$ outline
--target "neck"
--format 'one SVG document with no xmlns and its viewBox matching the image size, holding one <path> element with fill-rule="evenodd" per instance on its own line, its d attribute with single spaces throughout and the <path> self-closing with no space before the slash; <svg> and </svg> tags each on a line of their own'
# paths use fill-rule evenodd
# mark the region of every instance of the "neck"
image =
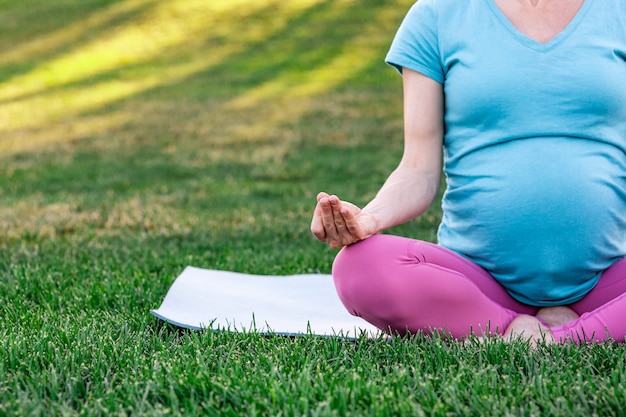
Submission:
<svg viewBox="0 0 626 417">
<path fill-rule="evenodd" d="M 529 5 L 533 7 L 537 7 L 539 5 L 540 1 L 541 0 L 520 0 L 520 3 L 524 6 Z M 542 2 L 545 3 L 545 1 Z"/>
</svg>

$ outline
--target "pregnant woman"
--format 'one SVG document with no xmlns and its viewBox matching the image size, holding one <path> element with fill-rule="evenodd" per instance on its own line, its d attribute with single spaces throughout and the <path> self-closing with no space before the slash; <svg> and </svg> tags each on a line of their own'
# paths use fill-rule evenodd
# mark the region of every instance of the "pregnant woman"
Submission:
<svg viewBox="0 0 626 417">
<path fill-rule="evenodd" d="M 385 60 L 402 75 L 404 96 L 404 151 L 402 159 L 372 201 L 362 208 L 321 191 L 310 226 L 315 238 L 341 250 L 333 263 L 333 275 L 339 296 L 349 312 L 393 334 L 442 331 L 457 337 L 493 334 L 550 342 L 625 341 L 626 327 L 626 0 L 420 0 L 410 9 L 398 31 Z M 379 232 L 423 214 L 437 196 L 443 171 L 447 180 L 437 244 Z"/>
</svg>

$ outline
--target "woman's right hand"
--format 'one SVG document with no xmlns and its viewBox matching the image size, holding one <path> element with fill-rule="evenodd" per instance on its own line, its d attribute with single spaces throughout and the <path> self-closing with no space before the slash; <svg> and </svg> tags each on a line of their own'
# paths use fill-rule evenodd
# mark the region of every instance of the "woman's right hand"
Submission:
<svg viewBox="0 0 626 417">
<path fill-rule="evenodd" d="M 317 195 L 317 204 L 314 213 L 311 225 L 311 231 L 317 239 L 328 244 L 333 248 L 340 248 L 364 239 L 371 236 L 377 232 L 377 220 L 372 216 L 353 204 L 345 201 L 342 201 L 336 196 L 322 192 Z"/>
</svg>

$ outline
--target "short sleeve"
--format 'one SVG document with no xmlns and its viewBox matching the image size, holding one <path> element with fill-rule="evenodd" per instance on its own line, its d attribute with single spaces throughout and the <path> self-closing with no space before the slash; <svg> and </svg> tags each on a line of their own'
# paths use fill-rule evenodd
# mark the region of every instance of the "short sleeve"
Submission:
<svg viewBox="0 0 626 417">
<path fill-rule="evenodd" d="M 396 34 L 384 62 L 396 68 L 401 74 L 403 67 L 416 71 L 440 83 L 444 83 L 444 75 L 438 43 L 438 15 L 436 7 L 436 0 L 418 0 L 411 8 L 405 17 Z"/>
</svg>

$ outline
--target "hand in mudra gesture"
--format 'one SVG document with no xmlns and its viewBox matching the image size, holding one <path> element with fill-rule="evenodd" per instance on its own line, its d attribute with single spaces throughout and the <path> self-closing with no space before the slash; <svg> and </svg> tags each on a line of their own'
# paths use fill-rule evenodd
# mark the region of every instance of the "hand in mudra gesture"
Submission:
<svg viewBox="0 0 626 417">
<path fill-rule="evenodd" d="M 311 225 L 311 230 L 314 236 L 319 240 L 328 244 L 333 248 L 340 248 L 364 239 L 376 233 L 377 223 L 375 218 L 355 205 L 346 201 L 342 201 L 336 196 L 322 192 L 317 195 L 317 204 L 314 213 Z"/>
</svg>

